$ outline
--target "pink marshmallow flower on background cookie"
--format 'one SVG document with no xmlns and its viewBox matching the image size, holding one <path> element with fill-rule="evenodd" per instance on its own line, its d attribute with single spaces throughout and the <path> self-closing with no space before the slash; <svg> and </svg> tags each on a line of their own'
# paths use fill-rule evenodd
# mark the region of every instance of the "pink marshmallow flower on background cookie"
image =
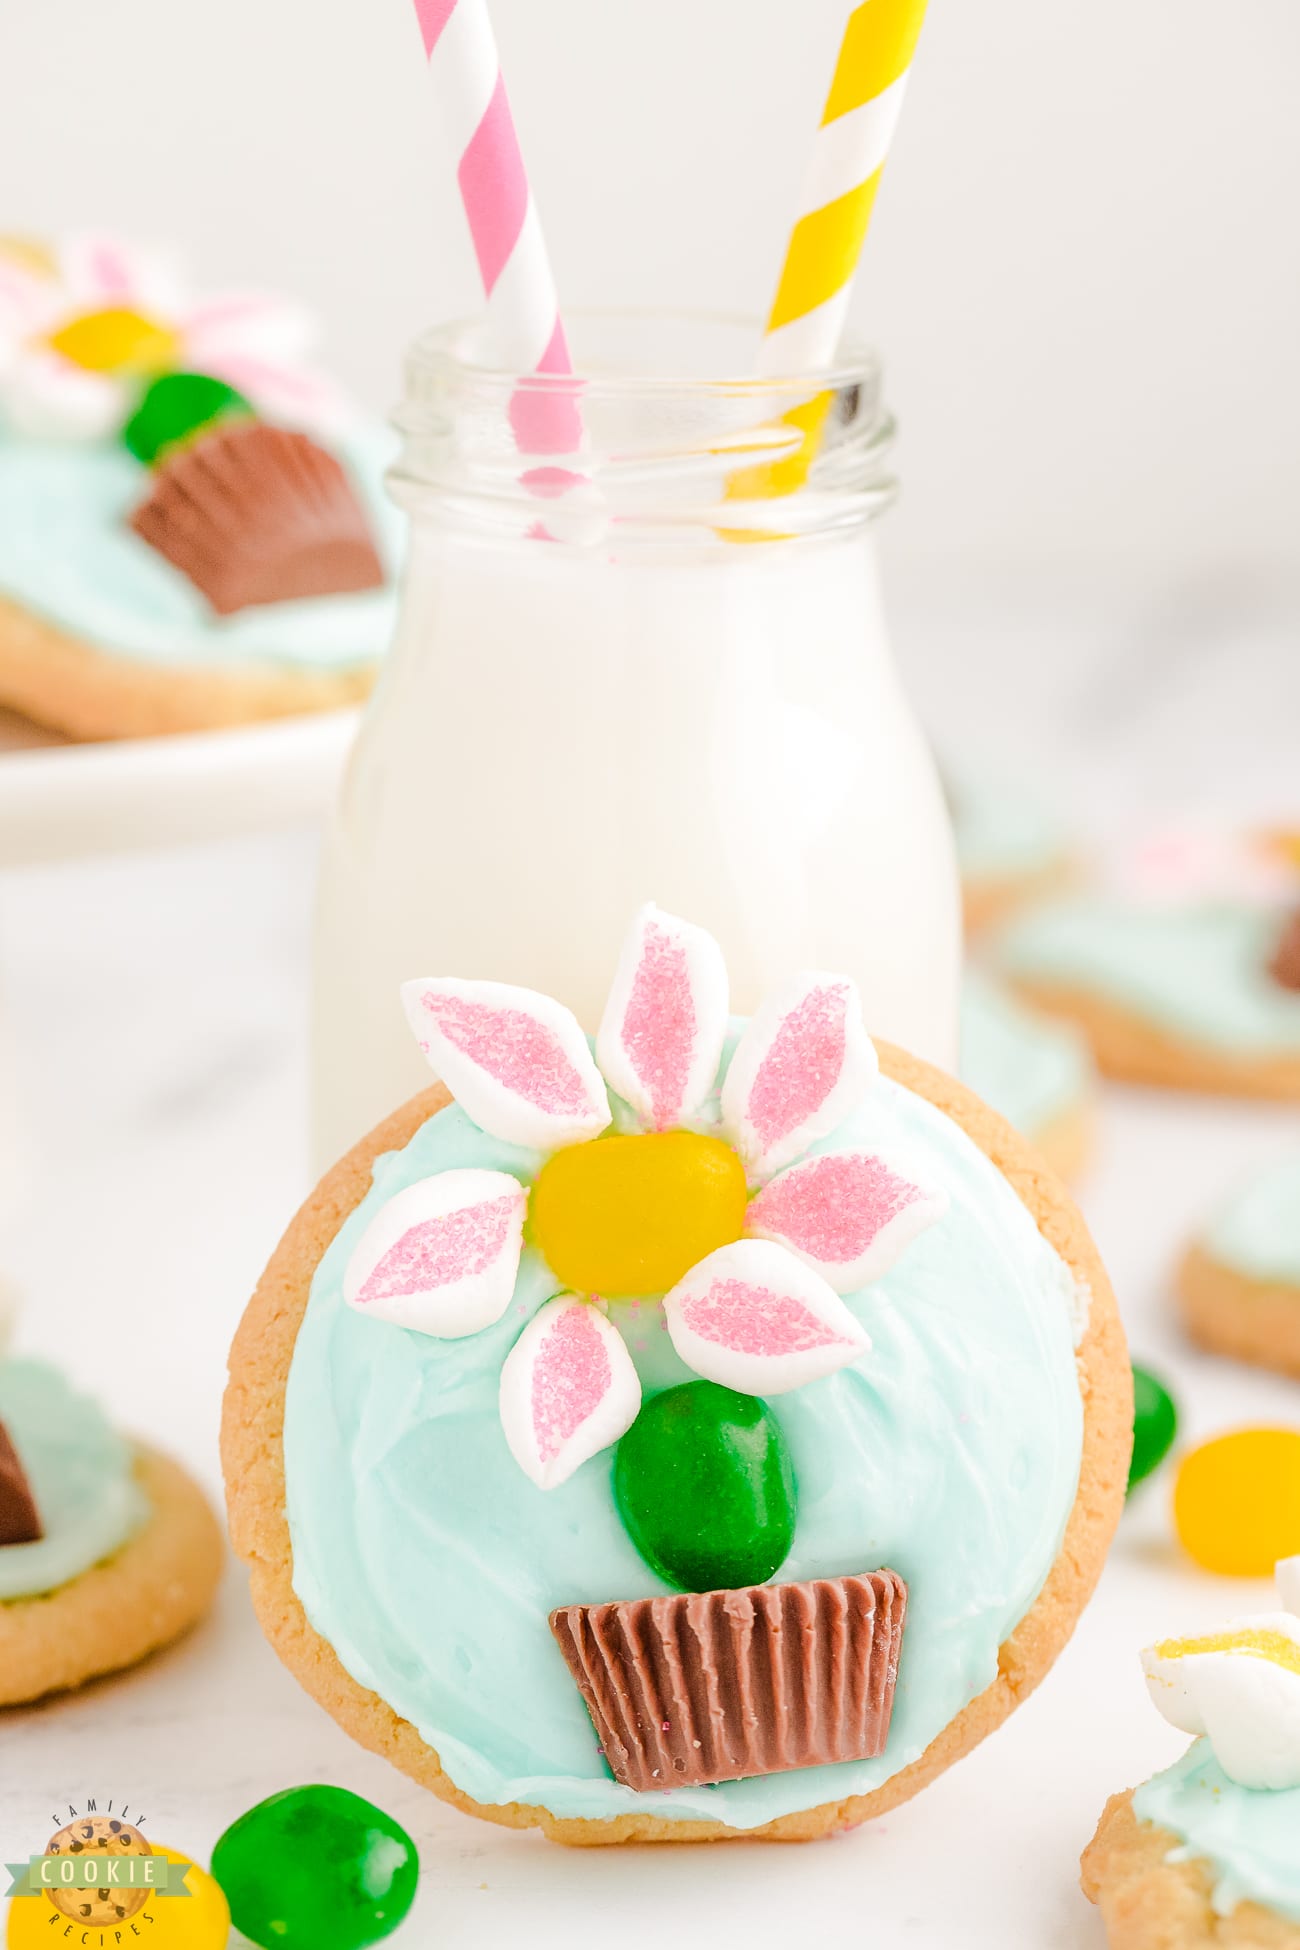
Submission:
<svg viewBox="0 0 1300 1950">
<path fill-rule="evenodd" d="M 142 386 L 166 371 L 197 371 L 226 381 L 269 418 L 314 431 L 329 431 L 347 416 L 340 391 L 304 360 L 314 333 L 308 313 L 277 296 L 237 291 L 195 301 L 164 259 L 113 237 L 86 234 L 50 246 L 0 247 L 0 424 L 27 437 L 96 440 L 114 434 L 129 417 Z"/>
<path fill-rule="evenodd" d="M 453 1168 L 417 1182 L 387 1201 L 362 1235 L 345 1272 L 344 1299 L 365 1316 L 443 1338 L 467 1337 L 501 1320 L 512 1301 L 524 1246 L 545 1256 L 548 1240 L 529 1222 L 534 1187 L 560 1153 L 569 1171 L 602 1166 L 601 1144 L 624 1145 L 615 1180 L 593 1168 L 590 1215 L 578 1198 L 576 1225 L 688 1228 L 691 1239 L 715 1238 L 666 1290 L 637 1296 L 662 1303 L 664 1325 L 679 1358 L 700 1377 L 743 1393 L 775 1397 L 864 1358 L 870 1342 L 844 1298 L 880 1277 L 948 1201 L 881 1151 L 847 1145 L 816 1150 L 862 1105 L 879 1073 L 853 982 L 835 975 L 801 974 L 768 1000 L 741 1030 L 718 1088 L 729 1031 L 727 978 L 720 948 L 705 931 L 648 906 L 632 923 L 593 1050 L 575 1018 L 559 1003 L 523 988 L 442 977 L 409 982 L 402 994 L 419 1045 L 463 1112 L 493 1138 L 541 1155 L 542 1165 L 528 1182 L 506 1171 Z M 501 1422 L 512 1453 L 535 1485 L 552 1489 L 632 1426 L 642 1399 L 636 1366 L 607 1308 L 627 1292 L 566 1291 L 556 1278 L 554 1295 L 534 1314 L 503 1363 L 500 1393 Z M 663 1181 L 665 1143 L 699 1176 Z M 625 1206 L 598 1210 L 614 1181 Z"/>
</svg>

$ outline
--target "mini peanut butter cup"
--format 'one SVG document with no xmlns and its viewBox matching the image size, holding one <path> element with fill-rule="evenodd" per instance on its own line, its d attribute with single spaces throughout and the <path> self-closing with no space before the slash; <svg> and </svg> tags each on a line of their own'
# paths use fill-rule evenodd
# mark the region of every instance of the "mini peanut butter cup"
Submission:
<svg viewBox="0 0 1300 1950">
<path fill-rule="evenodd" d="M 0 1547 L 37 1541 L 43 1536 L 43 1529 L 26 1471 L 4 1424 L 0 1422 Z"/>
<path fill-rule="evenodd" d="M 1300 992 L 1300 909 L 1296 909 L 1286 923 L 1270 966 L 1273 977 L 1283 987 Z"/>
<path fill-rule="evenodd" d="M 853 1576 L 560 1608 L 551 1614 L 550 1626 L 587 1705 L 608 1764 L 619 1783 L 643 1792 L 722 1782 L 881 1755 L 888 1739 L 906 1611 L 907 1587 L 887 1570 Z"/>
<path fill-rule="evenodd" d="M 385 576 L 364 511 L 339 461 L 304 434 L 255 422 L 230 425 L 199 437 L 175 453 L 158 471 L 151 494 L 131 515 L 132 529 L 199 588 L 217 614 L 227 615 L 249 606 L 354 592 L 380 586 Z"/>
</svg>

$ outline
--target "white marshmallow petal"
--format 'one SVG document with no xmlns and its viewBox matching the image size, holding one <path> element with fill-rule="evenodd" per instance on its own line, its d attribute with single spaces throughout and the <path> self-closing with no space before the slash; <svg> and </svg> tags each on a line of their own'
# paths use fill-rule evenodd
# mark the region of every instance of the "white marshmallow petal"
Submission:
<svg viewBox="0 0 1300 1950">
<path fill-rule="evenodd" d="M 781 1246 L 764 1240 L 744 1240 L 717 1250 L 698 1263 L 664 1298 L 667 1331 L 680 1358 L 702 1377 L 744 1393 L 765 1396 L 780 1395 L 854 1362 L 870 1348 L 869 1338 L 828 1282 Z"/>
<path fill-rule="evenodd" d="M 643 1125 L 654 1130 L 671 1129 L 698 1111 L 712 1089 L 721 1058 L 728 1020 L 728 981 L 722 953 L 713 936 L 648 904 L 637 914 L 623 948 L 597 1038 L 596 1051 L 601 1071 L 612 1088 L 633 1107 Z"/>
<path fill-rule="evenodd" d="M 400 1191 L 382 1207 L 363 1234 L 348 1263 L 343 1282 L 344 1300 L 360 1313 L 441 1338 L 455 1339 L 476 1333 L 500 1319 L 511 1301 L 518 1272 L 527 1202 L 527 1189 L 508 1174 L 482 1169 L 454 1169 L 416 1182 Z"/>
<path fill-rule="evenodd" d="M 733 1055 L 720 1095 L 724 1125 L 746 1164 L 751 1180 L 760 1182 L 796 1158 L 811 1143 L 830 1132 L 859 1106 L 878 1074 L 877 1056 L 863 1024 L 857 986 L 845 977 L 810 973 L 798 977 L 762 1005 L 745 1029 Z"/>
<path fill-rule="evenodd" d="M 779 1242 L 822 1275 L 838 1294 L 852 1293 L 885 1273 L 917 1236 L 945 1214 L 948 1194 L 918 1182 L 884 1155 L 862 1149 L 813 1155 L 775 1176 L 749 1204 L 745 1227 L 746 1235 Z"/>
<path fill-rule="evenodd" d="M 1280 1790 L 1300 1787 L 1300 1674 L 1271 1660 L 1241 1652 L 1212 1654 L 1198 1659 L 1191 1683 L 1207 1734 L 1223 1771 L 1241 1786 L 1255 1789 Z"/>
<path fill-rule="evenodd" d="M 1141 1659 L 1149 1694 L 1158 1711 L 1171 1725 L 1191 1735 L 1202 1735 L 1205 1731 L 1204 1723 L 1188 1684 L 1189 1673 L 1194 1662 L 1192 1657 L 1163 1658 L 1153 1646 L 1142 1652 Z"/>
<path fill-rule="evenodd" d="M 531 990 L 497 983 L 438 978 L 408 981 L 401 992 L 409 1023 L 427 1060 L 471 1119 L 496 1138 L 525 1147 L 549 1151 L 596 1136 L 612 1121 L 607 1092 L 576 1019 L 563 1005 Z"/>
<path fill-rule="evenodd" d="M 507 1443 L 518 1465 L 539 1489 L 551 1490 L 563 1483 L 588 1459 L 618 1440 L 634 1422 L 641 1402 L 640 1384 L 632 1358 L 620 1335 L 597 1306 L 565 1294 L 546 1303 L 532 1319 L 502 1365 L 498 1406 Z"/>
</svg>

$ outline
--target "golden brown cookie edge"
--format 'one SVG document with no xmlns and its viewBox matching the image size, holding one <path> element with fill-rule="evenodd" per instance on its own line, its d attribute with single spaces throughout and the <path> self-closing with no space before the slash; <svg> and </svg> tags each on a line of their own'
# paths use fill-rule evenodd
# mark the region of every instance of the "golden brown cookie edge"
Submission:
<svg viewBox="0 0 1300 1950">
<path fill-rule="evenodd" d="M 1131 1369 L 1113 1293 L 1090 1236 L 1064 1188 L 1035 1149 L 958 1081 L 884 1042 L 878 1044 L 882 1071 L 954 1118 L 1006 1177 L 1044 1235 L 1092 1292 L 1089 1324 L 1076 1358 L 1085 1420 L 1079 1488 L 1060 1552 L 1037 1601 L 1000 1650 L 998 1677 L 945 1728 L 921 1757 L 876 1791 L 782 1817 L 742 1836 L 718 1822 L 670 1821 L 646 1812 L 600 1820 L 558 1818 L 541 1806 L 477 1804 L 445 1776 L 435 1752 L 385 1702 L 350 1678 L 331 1647 L 311 1628 L 295 1592 L 285 1502 L 282 1442 L 285 1391 L 292 1352 L 316 1265 L 344 1221 L 369 1189 L 374 1158 L 403 1146 L 426 1119 L 451 1100 L 436 1084 L 394 1112 L 329 1172 L 301 1207 L 273 1255 L 234 1338 L 222 1422 L 222 1450 L 232 1542 L 250 1569 L 253 1601 L 269 1641 L 300 1683 L 360 1743 L 462 1810 L 510 1827 L 539 1827 L 550 1839 L 578 1846 L 635 1841 L 804 1840 L 852 1826 L 902 1803 L 993 1731 L 1042 1678 L 1064 1646 L 1098 1578 L 1124 1503 L 1132 1430 Z"/>
</svg>

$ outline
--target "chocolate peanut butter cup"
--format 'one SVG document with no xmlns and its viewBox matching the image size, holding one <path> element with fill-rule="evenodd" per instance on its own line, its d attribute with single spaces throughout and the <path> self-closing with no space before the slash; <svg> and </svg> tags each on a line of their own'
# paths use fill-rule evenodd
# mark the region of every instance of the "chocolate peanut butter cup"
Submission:
<svg viewBox="0 0 1300 1950">
<path fill-rule="evenodd" d="M 1289 917 L 1284 928 L 1271 964 L 1271 972 L 1275 980 L 1282 986 L 1295 991 L 1300 991 L 1300 908 Z"/>
<path fill-rule="evenodd" d="M 258 423 L 231 425 L 203 435 L 181 449 L 159 469 L 151 495 L 130 517 L 133 529 L 195 584 L 218 614 L 227 615 L 249 606 L 361 591 L 381 585 L 385 578 L 365 514 L 339 461 L 302 433 Z"/>
<path fill-rule="evenodd" d="M 551 1628 L 591 1715 L 609 1766 L 619 1783 L 642 1792 L 716 1783 L 881 1755 L 888 1737 L 905 1619 L 907 1587 L 895 1573 L 885 1570 L 861 1575 L 559 1608 L 550 1617 Z"/>
<path fill-rule="evenodd" d="M 43 1534 L 43 1528 L 27 1474 L 4 1424 L 0 1422 L 0 1546 L 39 1541 Z"/>
</svg>

